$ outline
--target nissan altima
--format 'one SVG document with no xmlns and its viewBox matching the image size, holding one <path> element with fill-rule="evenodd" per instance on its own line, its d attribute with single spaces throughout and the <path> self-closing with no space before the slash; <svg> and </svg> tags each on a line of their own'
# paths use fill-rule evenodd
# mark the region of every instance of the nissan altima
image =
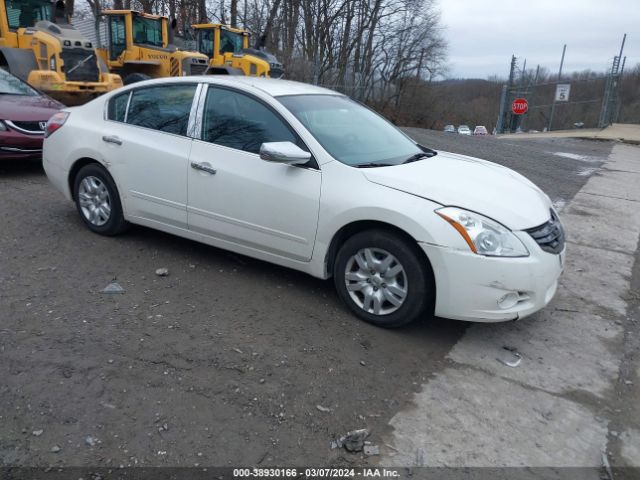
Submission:
<svg viewBox="0 0 640 480">
<path fill-rule="evenodd" d="M 182 77 L 141 82 L 105 95 L 85 105 L 59 112 L 47 123 L 43 165 L 52 184 L 75 204 L 84 225 L 97 234 L 114 235 L 123 232 L 131 222 L 302 271 L 324 280 L 332 277 L 339 296 L 357 317 L 378 326 L 394 327 L 434 315 L 454 319 L 491 322 L 524 318 L 547 305 L 555 293 L 565 251 L 564 231 L 547 195 L 520 174 L 488 161 L 435 150 L 419 145 L 378 114 L 343 95 L 327 89 L 289 81 L 239 77 Z"/>
</svg>

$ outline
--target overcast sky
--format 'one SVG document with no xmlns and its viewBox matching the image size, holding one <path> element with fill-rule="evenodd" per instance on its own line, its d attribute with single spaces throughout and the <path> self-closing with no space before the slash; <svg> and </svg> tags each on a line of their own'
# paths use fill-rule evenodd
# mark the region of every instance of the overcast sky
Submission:
<svg viewBox="0 0 640 480">
<path fill-rule="evenodd" d="M 512 53 L 520 58 L 520 67 L 527 58 L 527 70 L 539 64 L 557 74 L 563 45 L 568 44 L 563 71 L 568 72 L 589 69 L 596 71 L 604 71 L 619 52 L 623 34 L 628 33 L 623 56 L 627 56 L 627 67 L 640 63 L 640 0 L 438 0 L 448 45 L 449 78 L 485 78 L 495 74 L 506 78 L 509 73 L 509 66 Z"/>
</svg>

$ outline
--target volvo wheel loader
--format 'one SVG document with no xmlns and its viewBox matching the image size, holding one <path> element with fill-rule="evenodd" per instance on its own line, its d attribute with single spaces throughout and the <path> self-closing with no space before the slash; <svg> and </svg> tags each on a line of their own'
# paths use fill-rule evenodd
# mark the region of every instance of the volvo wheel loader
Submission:
<svg viewBox="0 0 640 480">
<path fill-rule="evenodd" d="M 197 50 L 209 57 L 209 65 L 208 74 L 240 75 L 279 78 L 283 76 L 284 72 L 282 64 L 278 61 L 274 55 L 262 50 L 249 48 L 250 35 L 247 31 L 220 24 L 197 24 L 192 26 L 195 30 Z"/>
<path fill-rule="evenodd" d="M 64 16 L 64 4 L 61 0 L 54 4 L 47 0 L 0 0 L 0 67 L 67 105 L 79 105 L 101 94 L 122 86 L 122 81 L 119 76 L 110 74 L 105 64 L 100 62 L 93 44 L 81 35 L 68 21 Z"/>
<path fill-rule="evenodd" d="M 176 76 L 197 75 L 204 73 L 208 67 L 208 58 L 202 53 L 178 50 L 170 41 L 169 36 L 170 26 L 167 17 L 154 15 L 128 10 L 106 10 L 101 13 L 107 21 L 107 43 L 106 47 L 98 49 L 99 54 L 112 72 L 121 74 L 125 85 L 149 78 Z"/>
</svg>

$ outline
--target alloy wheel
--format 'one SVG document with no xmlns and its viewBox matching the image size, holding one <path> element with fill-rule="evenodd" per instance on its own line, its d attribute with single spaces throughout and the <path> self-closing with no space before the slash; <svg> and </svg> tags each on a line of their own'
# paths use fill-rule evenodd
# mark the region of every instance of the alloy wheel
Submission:
<svg viewBox="0 0 640 480">
<path fill-rule="evenodd" d="M 388 251 L 377 248 L 363 248 L 349 258 L 346 264 L 344 277 L 347 290 L 353 302 L 366 312 L 376 315 L 387 315 L 397 311 L 403 304 L 408 294 L 408 284 L 407 275 L 404 268 L 397 258 Z"/>
<path fill-rule="evenodd" d="M 111 199 L 106 185 L 102 180 L 94 176 L 86 176 L 80 183 L 78 190 L 78 196 L 80 208 L 84 216 L 91 224 L 99 227 L 105 225 L 109 220 L 111 213 Z"/>
</svg>

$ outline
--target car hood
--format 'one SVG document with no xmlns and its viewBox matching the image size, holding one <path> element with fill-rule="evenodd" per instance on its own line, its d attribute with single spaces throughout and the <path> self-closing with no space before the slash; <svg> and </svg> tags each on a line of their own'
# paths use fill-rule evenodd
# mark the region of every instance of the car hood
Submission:
<svg viewBox="0 0 640 480">
<path fill-rule="evenodd" d="M 494 219 L 513 230 L 522 230 L 540 225 L 549 220 L 551 204 L 548 198 L 538 187 L 521 175 L 508 168 L 487 161 L 461 155 L 440 151 L 436 156 L 407 164 L 363 170 L 364 176 L 371 182 L 434 201 L 446 206 L 455 206 L 474 211 Z"/>
<path fill-rule="evenodd" d="M 4 94 L 0 94 L 0 118 L 13 121 L 45 121 L 58 111 L 65 108 L 62 104 L 48 97 L 44 96 L 8 95 Z"/>
</svg>

